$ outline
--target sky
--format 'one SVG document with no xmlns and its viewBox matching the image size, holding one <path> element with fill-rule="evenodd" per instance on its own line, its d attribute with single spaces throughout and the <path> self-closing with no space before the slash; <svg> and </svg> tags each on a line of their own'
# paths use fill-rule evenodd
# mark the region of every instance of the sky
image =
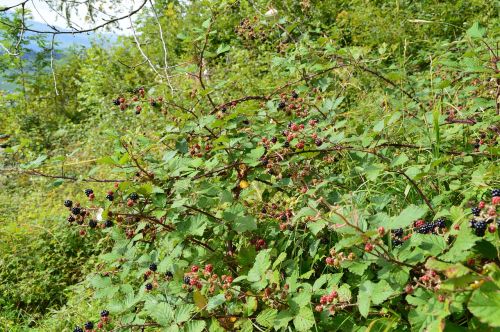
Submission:
<svg viewBox="0 0 500 332">
<path fill-rule="evenodd" d="M 44 0 L 29 0 L 25 7 L 30 10 L 33 17 L 33 20 L 40 23 L 54 25 L 63 28 L 68 28 L 66 20 L 62 14 L 56 10 L 52 9 Z M 124 15 L 133 9 L 138 7 L 142 1 L 138 0 L 122 0 L 120 5 L 116 5 L 118 1 L 110 0 L 105 1 L 104 11 L 120 16 Z M 86 8 L 84 5 L 80 5 L 77 13 L 72 14 L 71 21 L 74 27 L 82 29 L 90 28 L 104 22 L 104 19 L 109 18 L 109 17 L 103 14 L 98 15 L 95 23 L 89 22 L 85 20 Z M 113 29 L 112 32 L 118 34 L 125 35 L 129 35 L 133 32 L 129 29 L 130 24 L 127 18 L 118 22 L 121 29 Z M 0 0 L 0 7 L 9 7 L 21 3 L 23 0 Z"/>
</svg>

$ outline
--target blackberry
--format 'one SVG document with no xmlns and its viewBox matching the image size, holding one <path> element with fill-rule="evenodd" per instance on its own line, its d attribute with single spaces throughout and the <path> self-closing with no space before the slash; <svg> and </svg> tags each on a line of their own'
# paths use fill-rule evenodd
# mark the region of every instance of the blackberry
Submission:
<svg viewBox="0 0 500 332">
<path fill-rule="evenodd" d="M 492 197 L 496 197 L 500 196 L 500 189 L 493 189 L 491 192 Z"/>
<path fill-rule="evenodd" d="M 225 107 L 224 106 L 221 110 L 222 113 L 226 113 L 227 112 L 227 108 Z"/>
<path fill-rule="evenodd" d="M 283 221 L 287 221 L 287 217 L 284 213 L 281 217 L 282 222 Z"/>
<path fill-rule="evenodd" d="M 446 226 L 446 220 L 443 218 L 438 218 L 435 222 L 435 226 L 441 229 L 445 228 Z"/>
<path fill-rule="evenodd" d="M 271 139 L 271 141 L 273 144 L 277 142 L 277 137 L 273 136 Z"/>
<path fill-rule="evenodd" d="M 315 145 L 319 147 L 323 144 L 323 141 L 320 139 L 316 139 L 315 141 Z"/>
<path fill-rule="evenodd" d="M 147 283 L 145 287 L 147 291 L 148 290 L 149 291 L 153 289 L 153 285 L 151 283 Z"/>
<path fill-rule="evenodd" d="M 423 225 L 417 228 L 417 232 L 421 234 L 425 234 L 434 233 L 434 229 L 435 227 L 434 223 L 431 222 Z"/>
<path fill-rule="evenodd" d="M 267 210 L 264 206 L 261 210 L 261 213 L 266 214 L 267 212 Z"/>
<path fill-rule="evenodd" d="M 403 229 L 401 228 L 397 229 L 394 229 L 390 231 L 394 234 L 394 236 L 398 237 L 402 237 L 403 235 Z"/>
<path fill-rule="evenodd" d="M 485 231 L 487 227 L 487 223 L 483 221 L 477 221 L 474 226 L 473 228 L 476 235 L 481 237 L 485 235 Z"/>
<path fill-rule="evenodd" d="M 80 214 L 82 217 L 85 217 L 87 213 L 87 211 L 83 209 L 81 209 Z"/>
<path fill-rule="evenodd" d="M 97 222 L 96 221 L 91 219 L 88 223 L 89 227 L 91 228 L 95 228 L 97 226 Z"/>
<path fill-rule="evenodd" d="M 75 217 L 73 215 L 69 215 L 71 216 L 68 216 L 67 221 L 70 222 L 70 223 L 75 221 Z"/>
<path fill-rule="evenodd" d="M 114 105 L 119 106 L 120 105 L 120 101 L 117 97 L 117 99 L 114 99 L 113 102 Z"/>
<path fill-rule="evenodd" d="M 480 209 L 477 207 L 473 207 L 472 209 L 471 207 L 471 212 L 474 216 L 478 216 L 480 215 L 481 209 Z"/>
<path fill-rule="evenodd" d="M 81 209 L 78 207 L 73 207 L 71 210 L 72 214 L 77 215 L 79 215 L 81 213 Z"/>
<path fill-rule="evenodd" d="M 288 141 L 284 143 L 284 147 L 286 148 L 290 147 L 290 143 Z"/>
<path fill-rule="evenodd" d="M 110 200 L 108 201 L 113 201 L 114 200 L 114 196 L 110 194 L 107 194 L 106 197 L 106 199 Z"/>
<path fill-rule="evenodd" d="M 476 222 L 478 222 L 474 219 L 471 219 L 469 223 L 469 225 L 471 228 L 475 228 Z"/>
<path fill-rule="evenodd" d="M 149 266 L 149 270 L 153 271 L 153 272 L 157 271 L 157 264 L 153 263 L 152 262 Z"/>
<path fill-rule="evenodd" d="M 171 271 L 167 271 L 165 274 L 165 277 L 169 279 L 173 278 L 173 273 Z"/>
<path fill-rule="evenodd" d="M 104 225 L 105 225 L 106 228 L 109 228 L 113 226 L 113 222 L 110 220 L 106 220 Z"/>
<path fill-rule="evenodd" d="M 71 200 L 65 200 L 64 202 L 64 206 L 70 208 L 72 207 L 73 203 Z"/>
<path fill-rule="evenodd" d="M 103 310 L 102 312 L 101 310 L 100 316 L 103 317 L 108 317 L 109 315 L 109 311 L 107 310 Z"/>
<path fill-rule="evenodd" d="M 264 158 L 264 159 L 261 160 L 261 164 L 264 166 L 267 166 L 268 164 L 268 160 Z"/>
<path fill-rule="evenodd" d="M 474 149 L 479 149 L 480 148 L 480 144 L 476 142 L 476 143 L 473 144 Z"/>
<path fill-rule="evenodd" d="M 82 328 L 78 326 L 74 328 L 73 332 L 84 332 Z"/>
<path fill-rule="evenodd" d="M 398 246 L 403 244 L 403 241 L 401 239 L 397 238 L 393 238 L 392 241 L 392 245 L 394 246 Z"/>
<path fill-rule="evenodd" d="M 158 103 L 157 102 L 153 100 L 153 101 L 150 102 L 150 105 L 153 107 L 157 107 L 158 105 Z"/>
<path fill-rule="evenodd" d="M 93 193 L 93 190 L 91 189 L 85 189 L 85 191 L 84 191 L 86 196 L 88 197 L 89 196 Z"/>
<path fill-rule="evenodd" d="M 292 93 L 292 98 L 296 99 L 297 98 L 299 97 L 298 93 L 294 91 Z"/>
<path fill-rule="evenodd" d="M 191 280 L 190 281 L 190 277 L 189 276 L 185 276 L 183 279 L 184 284 L 189 285 Z"/>
<path fill-rule="evenodd" d="M 139 195 L 136 193 L 134 192 L 130 194 L 129 197 L 131 200 L 136 201 L 139 199 Z"/>
<path fill-rule="evenodd" d="M 93 323 L 89 321 L 90 322 L 85 323 L 85 326 L 84 324 L 85 329 L 90 330 L 92 330 L 94 328 L 94 324 Z"/>
<path fill-rule="evenodd" d="M 281 101 L 278 105 L 278 109 L 282 109 L 285 108 L 286 105 L 285 102 Z"/>
</svg>

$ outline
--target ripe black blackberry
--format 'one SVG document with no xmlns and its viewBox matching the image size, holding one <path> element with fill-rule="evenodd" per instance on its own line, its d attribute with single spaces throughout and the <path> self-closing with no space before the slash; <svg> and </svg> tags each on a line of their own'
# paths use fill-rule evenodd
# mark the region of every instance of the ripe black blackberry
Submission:
<svg viewBox="0 0 500 332">
<path fill-rule="evenodd" d="M 261 160 L 261 164 L 264 166 L 267 166 L 268 162 L 269 161 L 265 158 Z"/>
<path fill-rule="evenodd" d="M 294 91 L 292 93 L 292 98 L 295 99 L 299 97 L 298 93 Z"/>
<path fill-rule="evenodd" d="M 159 104 L 155 101 L 153 99 L 150 103 L 151 106 L 153 107 L 157 107 L 158 105 Z"/>
<path fill-rule="evenodd" d="M 435 227 L 434 223 L 430 222 L 432 223 L 427 223 L 417 228 L 416 231 L 421 234 L 425 234 L 434 233 L 434 229 Z"/>
<path fill-rule="evenodd" d="M 445 228 L 446 226 L 446 220 L 443 218 L 439 218 L 434 222 L 435 224 L 435 226 L 441 229 Z"/>
<path fill-rule="evenodd" d="M 64 206 L 70 208 L 72 207 L 73 203 L 71 200 L 65 200 L 64 202 Z"/>
<path fill-rule="evenodd" d="M 152 262 L 149 266 L 149 270 L 153 271 L 153 272 L 157 271 L 157 264 L 153 263 Z"/>
<path fill-rule="evenodd" d="M 320 139 L 316 139 L 315 141 L 315 145 L 319 147 L 323 144 L 323 141 Z"/>
<path fill-rule="evenodd" d="M 120 101 L 118 97 L 117 99 L 114 99 L 113 102 L 114 105 L 119 106 L 120 105 Z"/>
<path fill-rule="evenodd" d="M 278 105 L 278 109 L 282 109 L 285 108 L 286 105 L 284 101 L 281 101 Z"/>
<path fill-rule="evenodd" d="M 394 246 L 398 246 L 403 244 L 403 241 L 401 239 L 397 238 L 393 238 L 392 241 L 392 245 Z"/>
<path fill-rule="evenodd" d="M 109 228 L 113 226 L 113 222 L 110 220 L 106 220 L 104 225 L 105 225 L 106 228 Z"/>
<path fill-rule="evenodd" d="M 130 194 L 129 197 L 131 200 L 136 201 L 139 199 L 139 195 L 136 193 L 134 192 Z"/>
<path fill-rule="evenodd" d="M 110 194 L 107 194 L 106 197 L 107 200 L 112 201 L 114 200 L 114 196 Z"/>
<path fill-rule="evenodd" d="M 492 197 L 499 197 L 500 195 L 500 189 L 493 189 L 491 192 Z"/>
<path fill-rule="evenodd" d="M 398 237 L 402 237 L 403 235 L 403 229 L 401 228 L 397 228 L 399 229 L 394 229 L 390 231 L 394 234 L 394 236 Z"/>
<path fill-rule="evenodd" d="M 227 108 L 225 107 L 224 106 L 221 110 L 222 113 L 226 113 L 227 112 Z"/>
<path fill-rule="evenodd" d="M 145 290 L 151 291 L 153 289 L 153 285 L 151 283 L 147 283 L 145 287 L 147 289 Z"/>
<path fill-rule="evenodd" d="M 85 189 L 85 191 L 84 191 L 86 196 L 88 197 L 89 196 L 93 193 L 93 190 L 91 189 Z"/>
<path fill-rule="evenodd" d="M 86 330 L 92 330 L 94 328 L 94 324 L 93 323 L 89 321 L 90 322 L 85 323 L 84 327 L 85 327 Z"/>
<path fill-rule="evenodd" d="M 95 228 L 97 226 L 97 222 L 96 221 L 91 219 L 88 224 L 90 228 Z"/>
<path fill-rule="evenodd" d="M 481 209 L 477 207 L 473 207 L 472 209 L 471 207 L 471 213 L 475 216 L 479 216 L 481 211 Z"/>
<path fill-rule="evenodd" d="M 80 214 L 82 217 L 85 217 L 87 213 L 87 211 L 83 209 L 81 209 Z"/>
<path fill-rule="evenodd" d="M 71 216 L 68 216 L 67 221 L 70 222 L 70 223 L 75 221 L 75 217 L 73 215 L 69 215 Z"/>
<path fill-rule="evenodd" d="M 72 214 L 77 215 L 79 215 L 81 213 L 81 209 L 78 207 L 73 207 L 71 210 Z"/>
<path fill-rule="evenodd" d="M 190 281 L 190 277 L 189 276 L 185 276 L 183 279 L 184 284 L 189 285 L 191 280 Z"/>
<path fill-rule="evenodd" d="M 84 332 L 82 328 L 78 326 L 74 328 L 73 332 Z"/>
<path fill-rule="evenodd" d="M 109 311 L 107 310 L 103 310 L 102 312 L 101 310 L 100 316 L 103 317 L 108 317 L 109 315 Z"/>
<path fill-rule="evenodd" d="M 286 148 L 290 147 L 290 144 L 287 140 L 284 144 L 285 149 Z"/>
<path fill-rule="evenodd" d="M 267 212 L 267 210 L 264 206 L 261 210 L 261 213 L 266 214 Z"/>
<path fill-rule="evenodd" d="M 277 142 L 277 137 L 273 136 L 271 139 L 271 141 L 273 144 Z"/>
<path fill-rule="evenodd" d="M 172 279 L 173 277 L 173 273 L 171 271 L 167 271 L 165 274 L 165 277 L 169 279 Z"/>
<path fill-rule="evenodd" d="M 476 235 L 481 237 L 485 235 L 485 232 L 487 227 L 487 223 L 483 221 L 476 221 L 473 228 Z"/>
</svg>

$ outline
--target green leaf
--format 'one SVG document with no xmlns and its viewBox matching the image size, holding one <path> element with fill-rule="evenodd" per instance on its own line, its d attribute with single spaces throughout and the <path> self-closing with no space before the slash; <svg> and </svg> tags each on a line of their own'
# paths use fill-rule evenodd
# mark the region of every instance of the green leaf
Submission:
<svg viewBox="0 0 500 332">
<path fill-rule="evenodd" d="M 256 256 L 254 265 L 253 266 L 248 273 L 248 281 L 252 282 L 256 282 L 260 281 L 271 264 L 270 257 L 270 249 L 265 249 L 267 250 L 261 250 L 257 256 Z"/>
<path fill-rule="evenodd" d="M 216 51 L 217 55 L 219 55 L 223 53 L 228 52 L 230 49 L 230 45 L 222 44 L 220 45 L 219 46 Z"/>
<path fill-rule="evenodd" d="M 265 327 L 273 327 L 275 318 L 277 314 L 278 311 L 276 309 L 268 308 L 261 312 L 256 318 L 257 323 Z"/>
<path fill-rule="evenodd" d="M 190 319 L 191 317 L 192 312 L 194 311 L 195 307 L 193 304 L 184 304 L 186 305 L 181 305 L 176 308 L 174 316 L 175 316 L 175 322 L 177 323 L 181 323 L 186 321 Z"/>
<path fill-rule="evenodd" d="M 476 22 L 466 31 L 467 35 L 473 38 L 481 38 L 485 35 L 486 31 L 486 29 L 485 28 L 480 26 L 478 22 Z"/>
<path fill-rule="evenodd" d="M 397 216 L 392 217 L 390 220 L 382 221 L 381 225 L 388 229 L 401 228 L 406 227 L 412 224 L 412 222 L 423 217 L 427 213 L 428 209 L 426 206 L 419 206 L 411 205 L 406 208 Z"/>
<path fill-rule="evenodd" d="M 208 302 L 207 309 L 209 311 L 210 311 L 216 308 L 222 304 L 226 301 L 225 295 L 224 294 L 220 294 L 210 298 Z"/>
<path fill-rule="evenodd" d="M 500 315 L 498 314 L 500 311 L 500 290 L 495 284 L 491 282 L 487 282 L 478 289 L 474 291 L 470 299 L 467 307 L 480 321 L 489 325 L 493 327 L 500 327 Z"/>
<path fill-rule="evenodd" d="M 184 332 L 201 332 L 205 329 L 206 325 L 206 322 L 202 320 L 191 320 L 184 325 Z"/>
<path fill-rule="evenodd" d="M 234 230 L 238 232 L 239 233 L 243 233 L 241 232 L 256 230 L 257 226 L 255 218 L 251 216 L 237 216 L 234 220 L 233 226 Z"/>
<path fill-rule="evenodd" d="M 311 329 L 315 324 L 314 314 L 313 313 L 309 306 L 303 306 L 299 311 L 297 315 L 293 320 L 294 325 L 296 330 L 299 331 L 307 331 Z"/>
</svg>

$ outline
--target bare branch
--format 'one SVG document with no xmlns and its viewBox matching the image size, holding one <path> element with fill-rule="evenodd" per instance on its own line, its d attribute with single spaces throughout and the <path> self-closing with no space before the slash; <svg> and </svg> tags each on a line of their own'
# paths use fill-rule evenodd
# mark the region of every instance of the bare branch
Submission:
<svg viewBox="0 0 500 332">
<path fill-rule="evenodd" d="M 163 30 L 159 19 L 155 9 L 154 6 L 153 1 L 149 0 L 154 16 L 159 28 L 160 38 L 162 43 L 164 56 L 164 66 L 165 76 L 168 84 L 171 90 L 172 94 L 174 94 L 174 89 L 171 83 L 170 78 L 168 71 L 168 64 L 167 57 L 168 53 L 166 44 L 163 35 Z"/>
<path fill-rule="evenodd" d="M 56 95 L 59 95 L 57 86 L 57 82 L 54 67 L 54 50 L 55 32 L 52 36 L 51 45 L 51 52 L 50 63 L 53 79 L 54 83 L 54 87 Z"/>
</svg>

